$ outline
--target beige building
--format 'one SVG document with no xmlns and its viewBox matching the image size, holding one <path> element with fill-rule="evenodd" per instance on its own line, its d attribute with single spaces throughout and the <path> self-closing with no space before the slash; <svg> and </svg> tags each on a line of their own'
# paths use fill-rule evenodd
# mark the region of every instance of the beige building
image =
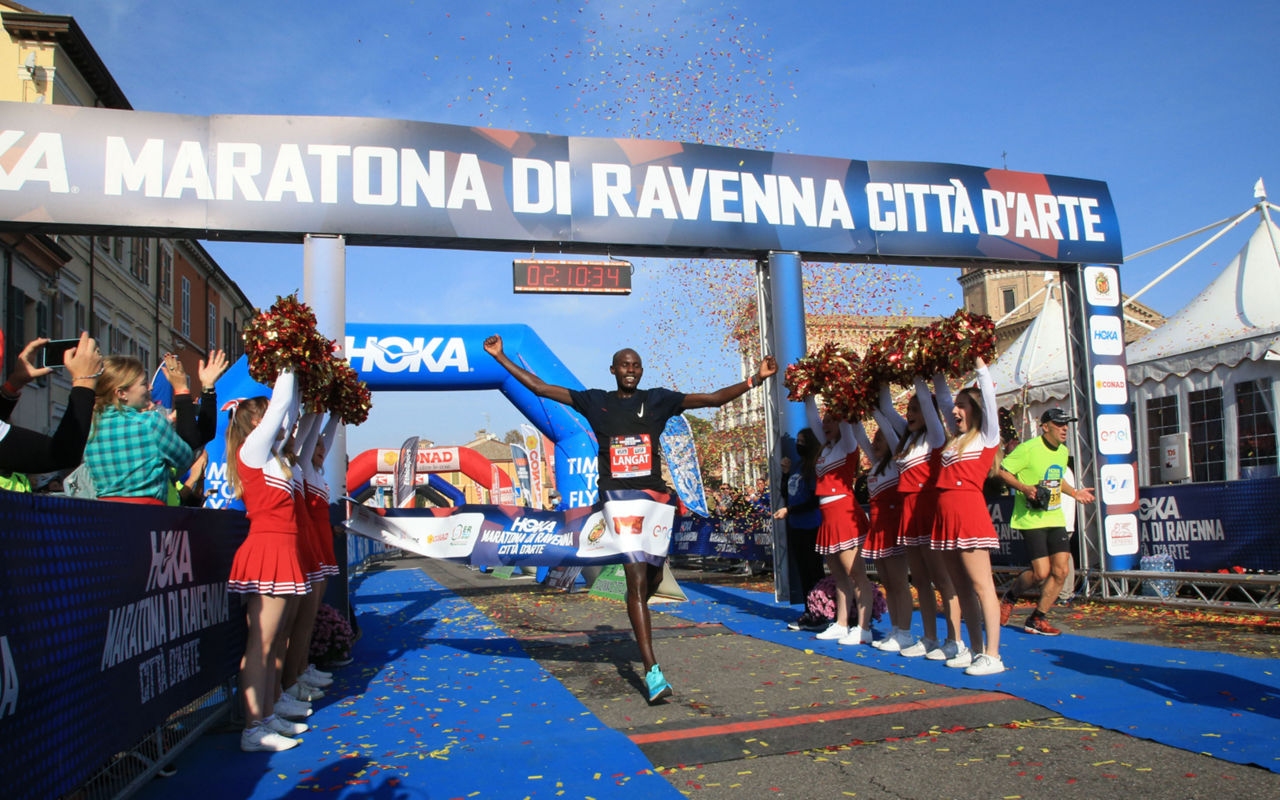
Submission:
<svg viewBox="0 0 1280 800">
<path fill-rule="evenodd" d="M 74 338 L 87 329 L 105 353 L 137 356 L 151 373 L 165 352 L 177 352 L 194 382 L 197 362 L 213 349 L 225 349 L 233 359 L 243 353 L 239 330 L 254 311 L 251 303 L 199 243 L 193 240 L 117 236 L 107 232 L 95 236 L 18 233 L 0 233 L 0 325 L 5 337 L 5 376 L 25 343 L 37 337 Z M 0 0 L 0 100 L 21 102 L 131 109 L 129 102 L 73 17 L 39 13 L 9 0 Z M 61 370 L 26 389 L 11 421 L 39 431 L 50 431 L 62 415 L 71 384 Z"/>
<path fill-rule="evenodd" d="M 741 488 L 753 487 L 758 478 L 768 478 L 764 437 L 764 392 L 750 391 L 716 411 L 712 425 L 716 434 L 731 445 L 720 449 L 718 464 L 707 464 L 702 467 L 713 475 L 718 466 L 718 476 L 723 483 Z M 806 341 L 810 351 L 830 341 L 848 347 L 861 354 L 873 342 L 904 326 L 923 326 L 932 323 L 937 317 L 903 316 L 806 315 Z M 755 371 L 759 360 L 754 347 L 749 345 L 741 350 L 740 377 L 744 379 Z M 780 373 L 787 365 L 779 364 Z"/>
<path fill-rule="evenodd" d="M 962 267 L 959 279 L 964 299 L 964 308 L 971 313 L 986 314 L 997 322 L 997 352 L 1002 353 L 1031 323 L 1043 307 L 1045 295 L 1046 276 L 1052 276 L 1055 284 L 1057 274 L 1040 271 L 976 267 Z M 1138 340 L 1147 332 L 1163 324 L 1166 317 L 1141 303 L 1136 302 L 1126 305 L 1125 339 L 1128 343 Z"/>
</svg>

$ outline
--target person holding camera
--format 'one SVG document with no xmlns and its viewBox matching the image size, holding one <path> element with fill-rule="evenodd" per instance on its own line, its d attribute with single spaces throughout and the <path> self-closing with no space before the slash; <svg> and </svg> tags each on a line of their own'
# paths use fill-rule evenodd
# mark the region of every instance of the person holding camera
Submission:
<svg viewBox="0 0 1280 800">
<path fill-rule="evenodd" d="M 1015 599 L 1035 586 L 1040 586 L 1040 597 L 1036 607 L 1024 625 L 1024 632 L 1055 637 L 1062 632 L 1048 623 L 1046 613 L 1055 601 L 1071 567 L 1070 538 L 1062 505 L 1063 495 L 1083 503 L 1091 503 L 1094 499 L 1092 488 L 1075 488 L 1066 478 L 1068 451 L 1064 443 L 1069 431 L 1069 424 L 1077 420 L 1060 408 L 1050 408 L 1040 418 L 1041 435 L 1019 445 L 1003 459 L 998 475 L 1016 492 L 1010 526 L 1022 535 L 1032 567 L 1020 573 L 1001 599 L 1000 622 L 1004 626 L 1012 615 Z"/>
<path fill-rule="evenodd" d="M 43 350 L 50 340 L 39 338 L 29 343 L 20 351 L 13 371 L 0 388 L 0 489 L 29 492 L 31 487 L 26 475 L 68 469 L 79 464 L 89 435 L 95 388 L 102 369 L 103 358 L 95 341 L 83 332 L 73 346 L 64 348 L 52 355 Z M 57 366 L 65 367 L 72 383 L 67 408 L 55 432 L 50 436 L 9 424 L 8 420 L 24 387 L 32 381 L 48 374 Z M 4 352 L 4 338 L 0 334 L 0 361 Z M 38 353 L 42 366 L 35 366 Z"/>
</svg>

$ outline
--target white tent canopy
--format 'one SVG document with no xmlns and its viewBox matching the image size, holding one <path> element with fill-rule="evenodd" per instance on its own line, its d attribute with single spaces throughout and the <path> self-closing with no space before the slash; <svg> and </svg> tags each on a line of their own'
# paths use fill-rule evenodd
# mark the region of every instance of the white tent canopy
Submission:
<svg viewBox="0 0 1280 800">
<path fill-rule="evenodd" d="M 1260 203 L 1261 220 L 1248 241 L 1225 268 L 1200 294 L 1158 328 L 1126 348 L 1129 383 L 1136 386 L 1148 381 L 1160 381 L 1171 375 L 1183 376 L 1197 370 L 1208 373 L 1219 365 L 1234 366 L 1244 360 L 1280 359 L 1280 232 Z M 1067 397 L 1067 365 L 1062 307 L 1050 297 L 1034 322 L 997 360 L 992 373 L 1002 406 L 1016 402 L 1036 404 Z"/>
<path fill-rule="evenodd" d="M 1207 371 L 1220 364 L 1234 366 L 1244 360 L 1258 361 L 1275 352 L 1280 343 L 1280 232 L 1266 213 L 1248 241 L 1227 266 L 1200 294 L 1159 327 L 1126 349 L 1130 384 L 1137 385 L 1147 381 L 1159 381 L 1172 374 L 1183 376 L 1194 370 Z"/>
</svg>

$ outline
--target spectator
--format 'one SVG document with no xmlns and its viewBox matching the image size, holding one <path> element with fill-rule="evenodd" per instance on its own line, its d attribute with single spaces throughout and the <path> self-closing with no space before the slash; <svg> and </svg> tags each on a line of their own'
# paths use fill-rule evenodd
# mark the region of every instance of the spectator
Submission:
<svg viewBox="0 0 1280 800">
<path fill-rule="evenodd" d="M 794 466 L 789 457 L 781 458 L 783 506 L 772 516 L 785 520 L 789 555 L 796 566 L 803 595 L 807 597 L 824 575 L 823 560 L 816 550 L 818 530 L 822 520 L 817 491 L 816 464 L 821 448 L 812 430 L 806 427 L 796 435 L 796 449 L 800 463 Z M 811 613 L 807 609 L 802 615 L 788 624 L 789 630 L 823 631 L 830 625 L 830 620 Z"/>
<path fill-rule="evenodd" d="M 146 410 L 149 405 L 149 394 L 144 367 L 135 357 L 109 356 L 104 360 L 103 373 L 97 382 L 93 432 L 83 454 L 99 499 L 164 506 L 169 493 L 172 471 L 185 472 L 194 460 L 192 449 L 172 428 L 164 414 Z"/>
<path fill-rule="evenodd" d="M 95 386 L 102 371 L 102 357 L 94 340 L 82 332 L 79 344 L 63 353 L 63 363 L 73 381 L 67 409 L 54 434 L 49 436 L 8 424 L 8 420 L 24 387 L 31 381 L 52 371 L 51 367 L 35 367 L 32 361 L 35 352 L 47 343 L 48 339 L 38 338 L 27 344 L 19 354 L 14 370 L 0 389 L 0 487 L 12 490 L 31 491 L 25 473 L 45 473 L 74 467 L 81 459 L 90 430 Z M 0 359 L 3 355 L 4 341 L 0 334 Z"/>
</svg>

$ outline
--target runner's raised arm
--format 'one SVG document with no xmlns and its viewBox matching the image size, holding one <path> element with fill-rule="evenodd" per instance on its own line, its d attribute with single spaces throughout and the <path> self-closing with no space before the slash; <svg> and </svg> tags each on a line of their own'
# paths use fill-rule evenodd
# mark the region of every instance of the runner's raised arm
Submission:
<svg viewBox="0 0 1280 800">
<path fill-rule="evenodd" d="M 570 406 L 572 402 L 569 390 L 565 387 L 549 384 L 533 373 L 515 364 L 504 352 L 501 336 L 494 335 L 484 339 L 483 348 L 519 382 L 537 396 L 547 398 Z"/>
</svg>

